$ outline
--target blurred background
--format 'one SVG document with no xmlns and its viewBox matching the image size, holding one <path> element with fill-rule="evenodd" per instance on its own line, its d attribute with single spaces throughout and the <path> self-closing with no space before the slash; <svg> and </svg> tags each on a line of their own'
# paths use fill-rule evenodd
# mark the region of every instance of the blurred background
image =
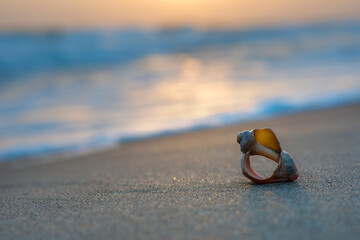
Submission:
<svg viewBox="0 0 360 240">
<path fill-rule="evenodd" d="M 224 125 L 296 112 L 329 107 L 360 101 L 360 3 L 356 0 L 315 0 L 311 1 L 297 0 L 290 1 L 282 0 L 263 1 L 257 0 L 119 0 L 0 0 L 0 161 L 43 154 L 65 152 L 76 152 L 106 147 L 126 141 L 171 133 Z"/>
</svg>

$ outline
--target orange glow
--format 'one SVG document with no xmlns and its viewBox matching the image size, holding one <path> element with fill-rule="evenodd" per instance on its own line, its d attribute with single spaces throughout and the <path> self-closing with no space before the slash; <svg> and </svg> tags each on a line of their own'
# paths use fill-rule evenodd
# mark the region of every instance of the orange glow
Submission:
<svg viewBox="0 0 360 240">
<path fill-rule="evenodd" d="M 176 0 L 138 0 L 134 1 L 128 0 L 123 1 L 105 0 L 55 0 L 51 1 L 45 0 L 0 0 L 0 29 L 27 28 L 72 28 L 95 27 L 144 26 L 156 27 L 186 25 L 201 27 L 246 27 L 256 25 L 282 24 L 339 20 L 356 19 L 360 18 L 360 4 L 358 0 L 317 0 L 311 1 L 295 0 L 291 1 L 279 0 L 266 1 L 262 0 Z"/>
</svg>

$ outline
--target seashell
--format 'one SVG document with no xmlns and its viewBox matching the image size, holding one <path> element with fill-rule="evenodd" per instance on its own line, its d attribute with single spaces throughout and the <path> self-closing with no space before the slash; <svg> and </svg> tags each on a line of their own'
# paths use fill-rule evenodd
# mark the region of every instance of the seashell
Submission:
<svg viewBox="0 0 360 240">
<path fill-rule="evenodd" d="M 242 151 L 241 162 L 241 167 L 243 175 L 250 179 L 252 181 L 256 183 L 263 184 L 267 183 L 284 182 L 293 181 L 297 179 L 299 175 L 298 171 L 293 160 L 289 154 L 281 148 L 280 143 L 275 134 L 270 128 L 266 128 L 262 129 L 255 129 L 248 131 L 239 132 L 237 136 L 237 141 L 240 145 L 241 153 Z M 262 177 L 251 167 L 250 160 L 250 155 L 260 155 L 270 159 L 279 164 L 271 176 L 267 178 Z"/>
</svg>

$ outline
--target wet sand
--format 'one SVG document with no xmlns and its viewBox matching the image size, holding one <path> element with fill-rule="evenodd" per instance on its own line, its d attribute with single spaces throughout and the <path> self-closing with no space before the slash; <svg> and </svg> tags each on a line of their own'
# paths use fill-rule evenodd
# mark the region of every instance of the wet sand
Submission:
<svg viewBox="0 0 360 240">
<path fill-rule="evenodd" d="M 0 239 L 340 239 L 359 239 L 360 232 L 360 105 L 348 106 L 293 115 L 249 123 L 187 133 L 124 144 L 114 149 L 82 156 L 71 160 L 17 168 L 5 164 L 0 167 Z M 268 127 L 275 131 L 283 148 L 292 155 L 301 176 L 297 181 L 290 183 L 255 185 L 241 175 L 239 146 L 236 141 L 236 133 L 241 130 Z M 254 168 L 263 174 L 271 174 L 276 165 L 259 157 L 254 162 Z"/>
</svg>

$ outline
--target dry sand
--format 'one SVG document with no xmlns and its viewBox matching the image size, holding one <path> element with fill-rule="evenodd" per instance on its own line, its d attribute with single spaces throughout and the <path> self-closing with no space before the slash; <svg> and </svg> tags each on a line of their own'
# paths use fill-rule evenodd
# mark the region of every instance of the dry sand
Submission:
<svg viewBox="0 0 360 240">
<path fill-rule="evenodd" d="M 220 239 L 360 239 L 360 104 L 344 107 L 299 114 L 245 124 L 176 135 L 121 145 L 116 149 L 80 157 L 72 160 L 16 169 L 4 164 L 0 169 L 0 239 Z M 292 183 L 261 185 L 253 184 L 240 174 L 240 153 L 235 134 L 241 130 L 270 126 L 276 133 L 284 149 L 291 154 L 300 172 L 300 178 Z M 259 172 L 270 174 L 275 167 L 269 160 L 257 159 L 253 164 Z"/>
</svg>

